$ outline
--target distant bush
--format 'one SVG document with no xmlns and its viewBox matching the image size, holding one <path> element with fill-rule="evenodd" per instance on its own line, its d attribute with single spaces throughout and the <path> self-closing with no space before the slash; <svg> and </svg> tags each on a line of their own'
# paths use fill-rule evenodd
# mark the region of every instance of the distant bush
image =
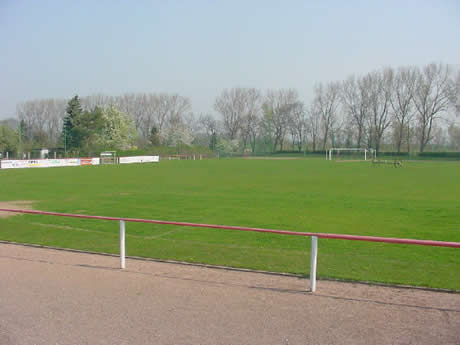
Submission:
<svg viewBox="0 0 460 345">
<path fill-rule="evenodd" d="M 418 153 L 419 158 L 420 157 L 427 158 L 441 158 L 456 159 L 454 160 L 460 159 L 460 152 L 421 152 L 423 153 Z"/>
<path fill-rule="evenodd" d="M 181 145 L 180 147 L 158 146 L 153 146 L 141 149 L 117 151 L 118 156 L 131 156 L 154 155 L 175 155 L 180 154 L 184 155 L 191 154 L 199 154 L 212 155 L 216 153 L 212 151 L 209 148 L 200 146 L 195 146 Z"/>
<path fill-rule="evenodd" d="M 460 160 L 460 152 L 409 152 L 411 153 L 405 152 L 381 152 L 376 156 L 381 157 L 386 157 L 390 158 L 391 157 L 403 159 L 417 160 L 418 159 L 422 160 L 431 159 L 441 159 L 456 160 Z"/>
<path fill-rule="evenodd" d="M 408 157 L 409 155 L 409 153 L 407 152 L 379 152 L 379 155 L 382 156 L 402 157 Z"/>
</svg>

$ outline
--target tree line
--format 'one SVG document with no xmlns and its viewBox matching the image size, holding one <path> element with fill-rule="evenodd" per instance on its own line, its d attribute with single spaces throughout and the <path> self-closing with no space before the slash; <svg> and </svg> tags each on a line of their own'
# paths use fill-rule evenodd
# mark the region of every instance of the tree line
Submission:
<svg viewBox="0 0 460 345">
<path fill-rule="evenodd" d="M 383 146 L 397 152 L 425 151 L 430 144 L 453 150 L 460 150 L 460 127 L 454 123 L 460 111 L 460 72 L 454 73 L 447 64 L 433 63 L 422 67 L 382 68 L 360 76 L 351 75 L 344 80 L 317 84 L 313 91 L 313 99 L 308 103 L 301 101 L 296 89 L 271 89 L 264 91 L 253 88 L 241 88 L 225 89 L 215 99 L 214 110 L 217 115 L 193 113 L 190 99 L 177 94 L 155 93 L 129 93 L 118 96 L 109 96 L 100 94 L 83 97 L 74 96 L 71 100 L 55 99 L 30 100 L 17 105 L 18 129 L 12 129 L 5 125 L 0 125 L 0 151 L 15 151 L 21 148 L 44 147 L 63 147 L 70 152 L 112 149 L 121 150 L 154 146 L 198 145 L 225 152 L 270 152 L 287 150 L 308 151 L 324 150 L 330 147 L 373 148 L 380 152 Z"/>
<path fill-rule="evenodd" d="M 221 126 L 224 136 L 230 140 L 238 139 L 243 151 L 249 146 L 254 153 L 257 140 L 264 143 L 272 151 L 283 150 L 287 146 L 294 147 L 299 151 L 306 149 L 313 151 L 330 147 L 373 148 L 379 152 L 383 144 L 387 144 L 395 151 L 400 152 L 414 149 L 423 153 L 429 144 L 436 144 L 458 150 L 460 145 L 459 136 L 460 128 L 455 125 L 453 114 L 459 115 L 460 71 L 455 78 L 447 65 L 439 64 L 430 64 L 422 68 L 414 67 L 386 68 L 370 72 L 362 76 L 349 76 L 346 80 L 326 83 L 320 83 L 315 86 L 313 100 L 308 104 L 302 102 L 295 89 L 268 90 L 263 94 L 259 90 L 237 88 L 223 91 L 215 102 L 215 109 L 221 116 Z"/>
</svg>

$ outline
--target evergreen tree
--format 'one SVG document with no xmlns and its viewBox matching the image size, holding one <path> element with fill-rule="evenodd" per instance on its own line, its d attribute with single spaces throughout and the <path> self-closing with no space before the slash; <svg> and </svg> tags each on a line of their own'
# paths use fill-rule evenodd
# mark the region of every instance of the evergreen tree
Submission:
<svg viewBox="0 0 460 345">
<path fill-rule="evenodd" d="M 63 124 L 62 139 L 66 152 L 76 148 L 79 148 L 80 144 L 79 138 L 76 134 L 75 128 L 75 124 L 78 120 L 82 113 L 82 109 L 78 95 L 75 95 L 68 103 L 66 110 L 66 116 L 64 117 Z"/>
<path fill-rule="evenodd" d="M 152 146 L 156 146 L 160 145 L 160 139 L 158 129 L 156 126 L 153 126 L 151 130 L 150 141 Z"/>
<path fill-rule="evenodd" d="M 97 150 L 101 138 L 104 134 L 104 127 L 105 123 L 104 118 L 104 111 L 101 107 L 96 107 L 91 111 L 84 111 L 77 117 L 72 122 L 73 127 L 71 132 L 72 134 L 72 139 L 79 150 L 83 149 L 85 154 L 89 154 L 91 150 Z"/>
<path fill-rule="evenodd" d="M 209 148 L 213 151 L 217 150 L 216 149 L 217 143 L 217 137 L 216 132 L 213 132 L 210 139 Z"/>
</svg>

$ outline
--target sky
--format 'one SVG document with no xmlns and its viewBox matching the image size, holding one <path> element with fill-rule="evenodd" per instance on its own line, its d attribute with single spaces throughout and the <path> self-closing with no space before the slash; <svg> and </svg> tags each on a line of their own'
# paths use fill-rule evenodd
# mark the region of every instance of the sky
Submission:
<svg viewBox="0 0 460 345">
<path fill-rule="evenodd" d="M 441 62 L 460 67 L 460 0 L 341 1 L 203 0 L 124 1 L 0 0 L 0 118 L 15 117 L 16 104 L 23 101 L 44 98 L 70 98 L 76 94 L 83 96 L 98 93 L 117 95 L 129 92 L 176 93 L 190 98 L 194 112 L 214 114 L 213 101 L 225 88 L 242 87 L 253 87 L 261 89 L 296 88 L 302 101 L 310 102 L 316 83 L 345 79 L 352 74 L 360 75 L 386 66 L 424 65 L 433 62 Z"/>
</svg>

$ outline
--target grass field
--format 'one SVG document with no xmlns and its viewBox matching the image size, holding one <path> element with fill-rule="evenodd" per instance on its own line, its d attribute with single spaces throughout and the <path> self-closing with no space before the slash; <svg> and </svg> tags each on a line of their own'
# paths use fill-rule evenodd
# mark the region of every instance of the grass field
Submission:
<svg viewBox="0 0 460 345">
<path fill-rule="evenodd" d="M 5 170 L 0 170 L 0 201 L 32 200 L 34 209 L 50 211 L 122 217 L 142 218 L 283 229 L 290 230 L 422 239 L 460 242 L 460 164 L 455 162 L 412 162 L 399 169 L 389 166 L 375 166 L 366 162 L 332 162 L 321 159 L 267 160 L 228 159 L 196 161 L 163 161 L 158 164 Z M 292 273 L 308 274 L 310 239 L 301 237 L 145 224 L 127 223 L 127 255 L 187 261 Z M 460 290 L 460 250 L 452 248 L 427 247 L 319 239 L 318 276 L 425 286 Z M 31 215 L 23 215 L 0 219 L 0 239 L 21 242 L 114 253 L 118 253 L 118 225 L 114 222 Z"/>
</svg>

